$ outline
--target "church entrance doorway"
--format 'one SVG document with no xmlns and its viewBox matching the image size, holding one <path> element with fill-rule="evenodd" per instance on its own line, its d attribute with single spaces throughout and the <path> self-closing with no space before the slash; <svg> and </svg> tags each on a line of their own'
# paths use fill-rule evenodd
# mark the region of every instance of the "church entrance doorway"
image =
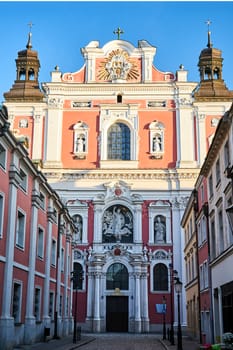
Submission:
<svg viewBox="0 0 233 350">
<path fill-rule="evenodd" d="M 128 296 L 107 296 L 106 303 L 106 331 L 109 332 L 128 332 Z"/>
</svg>

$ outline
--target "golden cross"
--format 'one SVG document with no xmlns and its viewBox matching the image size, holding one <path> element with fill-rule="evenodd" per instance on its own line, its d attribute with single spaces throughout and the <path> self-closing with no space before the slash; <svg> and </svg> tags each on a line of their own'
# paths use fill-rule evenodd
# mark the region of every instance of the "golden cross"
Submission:
<svg viewBox="0 0 233 350">
<path fill-rule="evenodd" d="M 124 34 L 124 32 L 119 26 L 117 29 L 112 32 L 115 34 L 117 34 L 117 38 L 119 41 L 120 37 L 120 34 Z"/>
</svg>

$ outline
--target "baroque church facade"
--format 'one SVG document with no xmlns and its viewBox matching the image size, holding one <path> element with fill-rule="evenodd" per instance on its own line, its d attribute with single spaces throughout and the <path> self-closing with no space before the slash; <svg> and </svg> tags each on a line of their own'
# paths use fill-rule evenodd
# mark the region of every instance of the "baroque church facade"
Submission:
<svg viewBox="0 0 233 350">
<path fill-rule="evenodd" d="M 188 72 L 182 64 L 175 72 L 163 72 L 153 64 L 156 54 L 156 48 L 145 40 L 139 40 L 137 46 L 119 37 L 101 46 L 98 41 L 92 41 L 80 50 L 85 63 L 74 72 L 61 72 L 57 65 L 51 73 L 51 81 L 39 84 L 39 73 L 40 63 L 37 52 L 32 49 L 31 32 L 25 50 L 20 51 L 16 60 L 17 76 L 12 87 L 4 96 L 12 132 L 25 146 L 31 159 L 59 195 L 75 222 L 76 232 L 73 238 L 73 267 L 80 277 L 74 290 L 77 300 L 77 312 L 78 322 L 84 330 L 96 332 L 114 331 L 139 332 L 160 331 L 163 320 L 160 307 L 165 299 L 167 323 L 177 322 L 177 308 L 174 293 L 174 268 L 185 286 L 184 255 L 184 235 L 180 224 L 187 202 L 216 129 L 219 120 L 231 106 L 233 94 L 225 85 L 222 75 L 222 56 L 220 50 L 213 48 L 209 31 L 207 46 L 200 54 L 198 63 L 200 74 L 200 82 L 188 82 Z M 186 327 L 186 301 L 183 289 L 181 312 L 182 325 Z"/>
</svg>

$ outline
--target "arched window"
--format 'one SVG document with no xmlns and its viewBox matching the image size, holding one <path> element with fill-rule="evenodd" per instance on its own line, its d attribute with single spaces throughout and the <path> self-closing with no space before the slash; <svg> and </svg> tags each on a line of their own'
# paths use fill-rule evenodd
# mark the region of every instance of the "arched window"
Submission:
<svg viewBox="0 0 233 350">
<path fill-rule="evenodd" d="M 117 288 L 119 288 L 121 290 L 128 290 L 128 273 L 127 269 L 123 264 L 119 263 L 113 263 L 108 269 L 106 276 L 106 289 L 109 290 L 114 290 Z"/>
<path fill-rule="evenodd" d="M 108 131 L 108 159 L 123 160 L 130 160 L 130 130 L 128 126 L 122 123 L 114 123 L 116 124 L 112 125 Z"/>
<path fill-rule="evenodd" d="M 154 286 L 153 290 L 156 291 L 167 291 L 168 289 L 168 270 L 167 266 L 161 263 L 154 265 L 153 278 L 153 286 Z"/>
<path fill-rule="evenodd" d="M 81 264 L 76 262 L 74 262 L 73 267 L 73 289 L 83 290 L 83 269 Z"/>
<path fill-rule="evenodd" d="M 122 103 L 122 96 L 123 95 L 119 94 L 117 96 L 117 103 Z"/>
</svg>

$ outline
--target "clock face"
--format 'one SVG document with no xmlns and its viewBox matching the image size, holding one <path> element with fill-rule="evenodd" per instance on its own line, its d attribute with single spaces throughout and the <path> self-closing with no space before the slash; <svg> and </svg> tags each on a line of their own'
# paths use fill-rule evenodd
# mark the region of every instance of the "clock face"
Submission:
<svg viewBox="0 0 233 350">
<path fill-rule="evenodd" d="M 131 61 L 129 57 L 127 52 L 119 49 L 115 50 L 113 50 L 101 65 L 98 77 L 101 80 L 109 80 L 113 81 L 120 80 L 126 80 L 137 79 L 139 75 L 137 67 L 134 62 Z"/>
</svg>

